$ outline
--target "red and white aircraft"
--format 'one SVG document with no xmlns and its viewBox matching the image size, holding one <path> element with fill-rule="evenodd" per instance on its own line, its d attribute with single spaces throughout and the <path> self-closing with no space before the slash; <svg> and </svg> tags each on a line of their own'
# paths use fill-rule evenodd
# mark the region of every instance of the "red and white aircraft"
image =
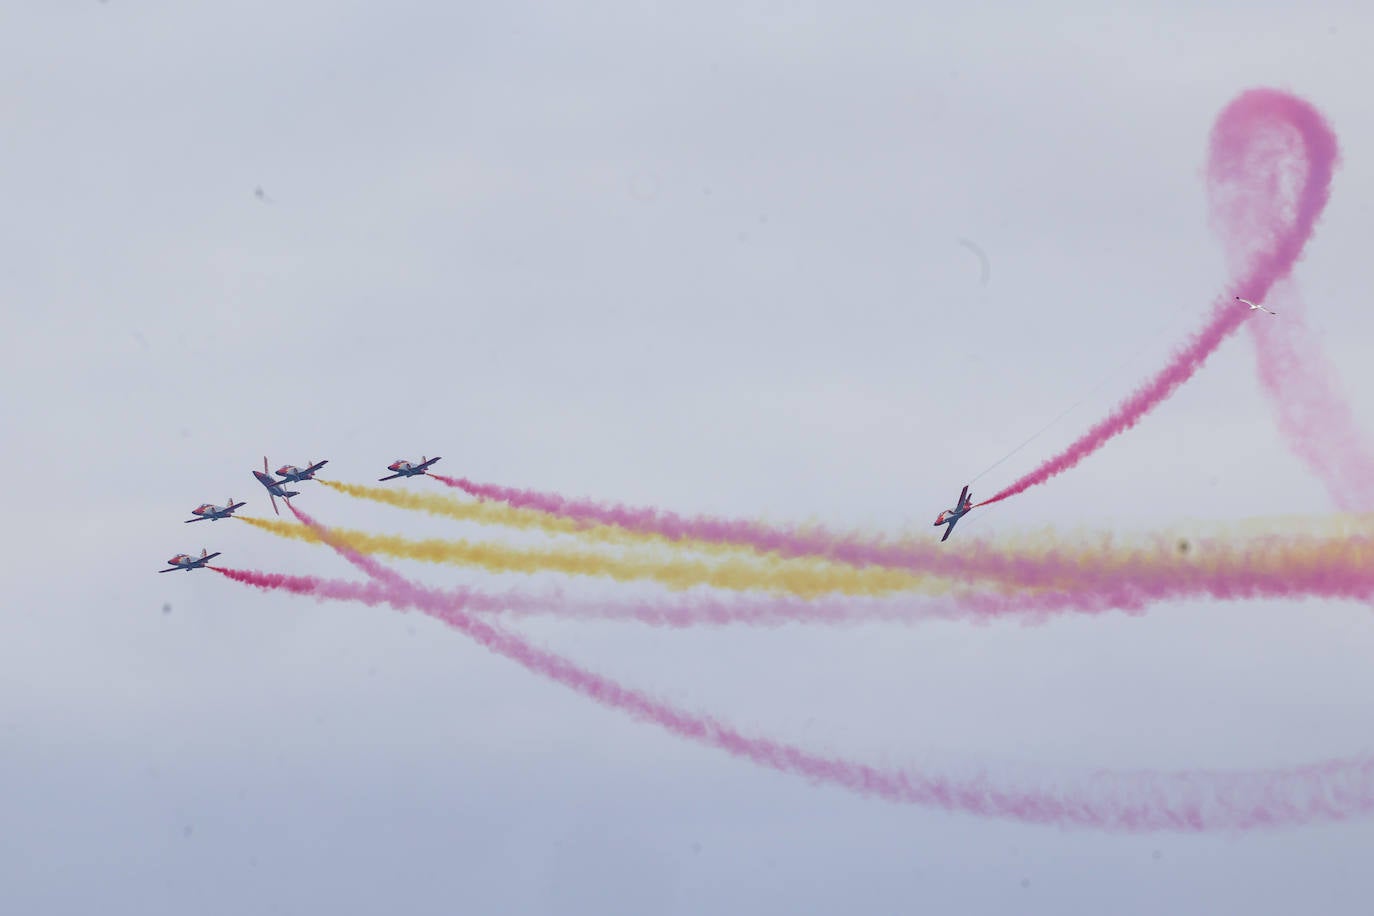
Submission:
<svg viewBox="0 0 1374 916">
<path fill-rule="evenodd" d="M 422 456 L 421 462 L 416 464 L 406 460 L 398 459 L 386 467 L 393 472 L 390 476 L 379 478 L 379 482 L 402 477 L 409 477 L 426 474 L 428 468 L 442 458 L 427 459 Z"/>
<path fill-rule="evenodd" d="M 190 512 L 197 517 L 186 521 L 185 523 L 191 523 L 206 520 L 217 520 L 231 517 L 233 512 L 245 505 L 245 501 L 235 502 L 231 496 L 225 506 L 219 506 L 208 503 L 200 505 Z"/>
<path fill-rule="evenodd" d="M 298 495 L 298 491 L 286 491 L 284 484 L 289 481 L 279 481 L 273 478 L 267 470 L 268 466 L 266 457 L 264 455 L 264 468 L 262 472 L 254 470 L 253 475 L 267 490 L 271 499 L 275 514 L 280 514 L 275 499 L 279 497 L 289 500 L 290 497 Z"/>
<path fill-rule="evenodd" d="M 933 524 L 937 527 L 943 524 L 948 526 L 940 541 L 943 542 L 948 539 L 959 519 L 969 512 L 972 507 L 969 486 L 965 485 L 955 507 L 941 512 Z"/>
<path fill-rule="evenodd" d="M 314 479 L 315 473 L 327 464 L 329 460 L 322 460 L 318 462 L 310 462 L 304 469 L 289 465 L 278 468 L 275 473 L 281 478 L 281 482 L 300 482 Z"/>
<path fill-rule="evenodd" d="M 209 553 L 204 549 L 199 557 L 187 554 L 178 554 L 167 561 L 172 568 L 158 570 L 159 574 L 181 570 L 188 571 L 205 567 L 210 560 L 220 555 L 221 552 Z"/>
</svg>

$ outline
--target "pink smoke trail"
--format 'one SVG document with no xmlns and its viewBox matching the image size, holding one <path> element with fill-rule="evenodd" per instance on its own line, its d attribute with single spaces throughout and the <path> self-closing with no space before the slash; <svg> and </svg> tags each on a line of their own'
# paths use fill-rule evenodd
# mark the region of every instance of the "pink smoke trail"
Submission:
<svg viewBox="0 0 1374 916">
<path fill-rule="evenodd" d="M 1236 600 L 1267 598 L 1367 600 L 1374 596 L 1374 570 L 1363 555 L 1336 555 L 1315 564 L 1296 564 L 1277 550 L 1267 550 L 1246 567 L 1157 570 L 1124 567 L 1116 577 L 1087 577 L 1093 581 L 1079 587 L 1029 592 L 967 591 L 936 599 L 887 598 L 815 599 L 699 594 L 655 600 L 589 600 L 566 596 L 560 589 L 537 594 L 517 589 L 493 592 L 463 586 L 440 593 L 466 611 L 522 615 L 554 615 L 567 618 L 630 621 L 656 627 L 679 628 L 708 625 L 774 626 L 789 623 L 853 624 L 878 621 L 909 624 L 929 620 L 958 620 L 981 622 L 1010 618 L 1037 623 L 1059 614 L 1143 613 L 1150 604 L 1185 598 Z M 358 583 L 304 576 L 211 568 L 243 584 L 325 599 L 360 602 L 372 606 L 388 602 L 389 587 L 375 580 Z"/>
<path fill-rule="evenodd" d="M 795 623 L 848 624 L 873 621 L 908 623 L 934 619 L 980 621 L 1009 618 L 1035 623 L 1063 613 L 1094 614 L 1116 611 L 1139 614 L 1152 604 L 1186 598 L 1229 600 L 1326 598 L 1365 601 L 1374 597 L 1374 538 L 1355 535 L 1328 538 L 1266 537 L 1230 544 L 1199 540 L 1197 549 L 1212 558 L 1196 564 L 1176 562 L 1171 547 L 1088 559 L 1009 557 L 1000 565 L 1003 577 L 1044 580 L 1041 589 L 1012 589 L 970 578 L 969 587 L 939 599 L 887 598 L 825 598 L 761 597 L 705 591 L 658 600 L 583 600 L 566 597 L 561 590 L 539 594 L 517 589 L 491 593 L 464 587 L 445 593 L 471 611 L 523 614 L 555 613 L 565 617 L 628 620 L 663 627 L 734 624 L 761 626 Z M 384 590 L 374 585 L 361 592 L 356 585 L 306 577 L 278 575 L 270 582 L 251 581 L 256 585 L 373 605 L 385 600 Z"/>
<path fill-rule="evenodd" d="M 1261 314 L 1248 324 L 1256 350 L 1258 377 L 1276 414 L 1279 429 L 1290 448 L 1325 484 L 1336 506 L 1348 511 L 1374 510 L 1374 449 L 1359 429 L 1319 343 L 1314 339 L 1305 321 L 1306 308 L 1292 280 L 1279 283 L 1266 299 L 1267 305 L 1281 316 L 1276 322 Z M 1225 246 L 1233 271 L 1240 272 L 1261 256 L 1268 237 L 1278 231 L 1271 225 L 1277 213 L 1295 213 L 1304 205 L 1292 150 L 1300 141 L 1296 129 L 1280 118 L 1265 130 L 1271 142 L 1243 144 L 1237 136 L 1226 137 L 1225 148 L 1233 152 L 1214 170 L 1208 186 L 1213 226 Z M 1231 122 L 1232 134 L 1248 127 L 1238 122 Z M 1335 157 L 1334 141 L 1330 141 L 1329 157 Z"/>
<path fill-rule="evenodd" d="M 1044 482 L 1070 468 L 1139 421 L 1200 369 L 1204 362 L 1251 313 L 1232 298 L 1238 293 L 1257 301 L 1291 271 L 1326 204 L 1338 152 L 1334 133 L 1315 107 L 1291 94 L 1258 88 L 1242 94 L 1221 113 L 1212 132 L 1208 177 L 1215 218 L 1226 234 L 1240 275 L 1233 288 L 1215 301 L 1212 317 L 1159 373 L 1069 447 L 978 506 L 995 503 Z M 780 530 L 754 522 L 703 517 L 686 518 L 661 510 L 566 499 L 558 495 L 479 484 L 463 478 L 430 475 L 479 499 L 493 499 L 570 518 L 589 524 L 607 524 L 677 540 L 685 538 L 751 545 L 762 551 L 791 556 L 821 556 L 862 565 L 874 564 L 932 571 L 938 555 L 906 556 L 893 565 L 892 546 L 818 529 Z M 1374 507 L 1374 456 L 1349 447 L 1356 437 L 1335 396 L 1315 378 L 1304 387 L 1315 406 L 1279 408 L 1289 439 L 1320 472 L 1324 468 L 1343 506 Z M 1292 379 L 1300 366 L 1320 366 L 1320 362 L 1304 362 L 1294 346 L 1285 351 L 1276 334 L 1256 326 L 1263 382 L 1276 396 L 1279 379 Z M 1322 421 L 1330 434 L 1304 439 Z"/>
<path fill-rule="evenodd" d="M 1306 323 L 1304 303 L 1292 283 L 1281 283 L 1267 301 L 1282 317 L 1276 322 L 1253 321 L 1249 326 L 1256 348 L 1257 375 L 1274 411 L 1279 430 L 1290 450 L 1322 481 L 1335 506 L 1349 512 L 1374 512 L 1374 448 L 1355 420 L 1351 407 L 1341 395 L 1339 380 Z"/>
<path fill-rule="evenodd" d="M 587 524 L 603 524 L 677 540 L 690 539 L 747 545 L 761 552 L 791 557 L 818 557 L 859 566 L 879 566 L 942 576 L 975 586 L 988 584 L 987 580 L 1050 590 L 1050 597 L 1018 593 L 1015 599 L 1030 617 L 1061 610 L 1097 609 L 1108 600 L 1120 601 L 1123 609 L 1138 609 L 1146 603 L 1180 595 L 1204 581 L 1206 594 L 1222 599 L 1307 595 L 1362 600 L 1369 596 L 1368 578 L 1361 574 L 1368 538 L 1354 537 L 1325 541 L 1325 558 L 1297 559 L 1313 542 L 1300 539 L 1270 538 L 1234 545 L 1206 540 L 1197 541 L 1198 552 L 1226 557 L 1223 567 L 1212 570 L 1178 561 L 1172 541 L 1124 558 L 1108 539 L 1096 545 L 1080 544 L 1064 550 L 1017 555 L 975 540 L 956 553 L 931 542 L 895 542 L 829 531 L 822 527 L 779 529 L 755 521 L 682 516 L 664 510 L 604 504 L 586 500 L 569 500 L 557 495 L 474 483 L 464 478 L 437 478 L 472 495 L 571 518 Z M 984 595 L 966 598 L 966 611 L 994 599 Z"/>
<path fill-rule="evenodd" d="M 897 622 L 963 616 L 952 604 L 936 601 L 919 602 L 861 598 L 852 601 L 773 598 L 698 596 L 655 601 L 594 601 L 567 597 L 557 590 L 542 594 L 514 590 L 493 593 L 465 587 L 441 592 L 456 606 L 477 613 L 502 613 L 525 616 L 546 614 L 573 618 L 636 622 L 658 627 L 677 628 L 705 625 L 741 624 L 763 626 L 802 622 L 814 622 L 836 625 L 873 621 Z M 360 583 L 314 577 L 233 569 L 211 566 L 207 567 L 238 582 L 266 590 L 277 590 L 329 600 L 356 601 L 371 607 L 389 602 L 390 586 L 371 580 Z M 994 616 L 1009 612 L 1012 602 L 981 604 L 971 612 Z"/>
<path fill-rule="evenodd" d="M 689 713 L 592 672 L 467 613 L 452 598 L 409 582 L 398 574 L 336 542 L 327 529 L 294 506 L 291 510 L 339 554 L 389 588 L 388 604 L 413 607 L 464 633 L 478 644 L 599 703 L 660 727 L 671 733 L 771 769 L 892 801 L 1032 823 L 1080 826 L 1122 832 L 1255 829 L 1344 820 L 1374 811 L 1374 757 L 1354 757 L 1297 767 L 1259 771 L 1096 772 L 1084 784 L 1048 789 L 999 785 L 985 774 L 962 778 L 901 769 L 886 769 L 814 753 L 783 742 L 748 736 L 710 717 Z"/>
<path fill-rule="evenodd" d="M 1314 106 L 1290 94 L 1270 89 L 1255 89 L 1242 94 L 1224 109 L 1213 128 L 1208 176 L 1214 199 L 1225 211 L 1224 221 L 1232 232 L 1244 235 L 1243 267 L 1232 288 L 1215 301 L 1212 318 L 1155 377 L 1148 382 L 1067 448 L 978 506 L 995 503 L 1046 481 L 1068 469 L 1135 424 L 1199 370 L 1205 361 L 1251 313 L 1233 298 L 1237 295 L 1262 302 L 1275 282 L 1289 275 L 1328 200 L 1330 181 L 1339 155 L 1334 132 Z M 1268 169 L 1253 169 L 1256 159 L 1272 164 Z"/>
</svg>

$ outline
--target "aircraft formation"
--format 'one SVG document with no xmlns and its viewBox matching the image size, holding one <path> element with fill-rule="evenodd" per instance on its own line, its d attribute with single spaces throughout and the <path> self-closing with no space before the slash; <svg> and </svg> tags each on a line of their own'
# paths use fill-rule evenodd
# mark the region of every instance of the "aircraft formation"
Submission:
<svg viewBox="0 0 1374 916">
<path fill-rule="evenodd" d="M 253 470 L 252 474 L 267 492 L 275 514 L 280 515 L 277 498 L 286 500 L 299 495 L 300 491 L 287 489 L 287 484 L 297 484 L 315 479 L 315 474 L 327 464 L 329 460 L 309 461 L 304 468 L 285 464 L 274 472 L 269 470 L 268 460 L 264 455 L 262 471 Z M 946 526 L 940 543 L 947 541 L 958 522 L 974 508 L 969 485 L 965 485 L 954 506 L 939 513 L 933 524 L 934 527 Z M 426 475 L 429 468 L 441 459 L 423 456 L 418 463 L 399 458 L 385 467 L 392 473 L 377 479 L 383 481 Z M 184 523 L 231 518 L 234 512 L 247 503 L 231 498 L 222 506 L 206 502 L 191 510 L 193 517 Z M 167 561 L 170 568 L 158 572 L 199 569 L 220 553 L 208 554 L 203 548 L 201 556 L 178 554 Z M 1262 311 L 1276 317 L 1276 313 L 1260 304 L 1236 295 L 1235 300 L 1244 305 L 1251 311 Z"/>
<path fill-rule="evenodd" d="M 285 464 L 274 472 L 269 471 L 268 459 L 264 455 L 262 471 L 253 470 L 252 474 L 268 493 L 275 513 L 281 515 L 275 499 L 279 497 L 288 501 L 292 497 L 299 495 L 300 491 L 287 489 L 286 485 L 314 480 L 317 472 L 327 464 L 329 460 L 309 461 L 304 468 Z M 243 501 L 235 501 L 231 496 L 223 506 L 207 503 L 202 504 L 191 510 L 193 517 L 184 522 L 213 521 L 232 517 L 234 512 L 247 504 Z M 168 560 L 169 568 L 156 571 L 162 573 L 182 570 L 187 571 L 205 568 L 210 560 L 220 555 L 221 552 L 209 553 L 203 548 L 200 555 L 178 554 Z M 437 457 L 430 459 L 423 457 L 419 463 L 399 458 L 386 467 L 394 473 L 379 480 L 385 480 L 426 474 L 428 468 L 441 459 Z"/>
<path fill-rule="evenodd" d="M 262 591 L 418 611 L 489 652 L 607 708 L 764 768 L 900 804 L 1029 823 L 1121 831 L 1227 832 L 1348 821 L 1374 814 L 1374 759 L 1368 752 L 1274 767 L 1227 769 L 1103 769 L 1098 763 L 1065 773 L 1033 771 L 1005 779 L 990 768 L 895 766 L 808 748 L 660 698 L 526 639 L 506 618 L 526 614 L 633 621 L 664 628 L 729 624 L 1045 620 L 1050 615 L 1142 614 L 1156 604 L 1186 600 L 1327 599 L 1367 603 L 1374 589 L 1367 518 L 1374 501 L 1374 445 L 1365 448 L 1348 408 L 1326 382 L 1325 361 L 1300 324 L 1253 336 L 1265 393 L 1281 408 L 1298 405 L 1319 423 L 1279 425 L 1287 445 L 1325 484 L 1342 513 L 1301 532 L 1284 520 L 1246 519 L 1258 534 L 1225 528 L 1189 543 L 1169 528 L 1128 537 L 1114 527 L 1065 536 L 1049 530 L 1003 544 L 990 536 L 962 555 L 891 534 L 703 515 L 480 482 L 429 471 L 435 460 L 393 461 L 382 480 L 424 475 L 457 494 L 318 481 L 351 497 L 461 521 L 557 535 L 559 542 L 537 545 L 379 534 L 322 524 L 289 501 L 325 462 L 253 473 L 272 499 L 285 498 L 294 519 L 242 518 L 253 527 L 285 539 L 323 543 L 367 578 L 360 581 L 209 565 L 218 553 L 178 554 L 164 571 L 207 568 L 229 581 Z M 1314 107 L 1286 93 L 1252 89 L 1226 108 L 1214 128 L 1208 177 L 1223 242 L 1247 253 L 1242 272 L 1211 304 L 1204 324 L 1105 416 L 1002 489 L 974 504 L 971 489 L 988 471 L 968 479 L 955 504 L 935 519 L 946 541 L 963 515 L 1049 482 L 1128 430 L 1193 377 L 1213 352 L 1264 306 L 1272 285 L 1289 275 L 1324 207 L 1338 150 L 1334 135 Z M 430 586 L 388 567 L 378 556 L 486 570 L 496 574 L 582 576 L 661 585 L 658 597 L 595 595 L 541 589 Z M 192 521 L 230 517 L 240 504 L 199 506 Z M 1270 202 L 1260 196 L 1267 175 L 1293 173 L 1305 166 L 1305 182 L 1269 182 Z M 1284 315 L 1300 318 L 1300 299 L 1288 299 Z M 1245 206 L 1226 209 L 1240 189 Z"/>
<path fill-rule="evenodd" d="M 329 460 L 309 461 L 304 468 L 292 465 L 284 465 L 276 470 L 274 477 L 264 455 L 262 471 L 253 470 L 252 474 L 267 492 L 275 514 L 280 515 L 277 498 L 288 500 L 301 492 L 287 489 L 287 484 L 297 484 L 315 479 L 315 475 Z M 941 542 L 948 540 L 958 521 L 975 508 L 969 486 L 965 484 L 954 506 L 939 513 L 933 524 L 934 527 L 946 526 Z M 385 468 L 392 473 L 377 479 L 383 481 L 425 475 L 430 467 L 441 459 L 423 456 L 419 462 L 402 459 L 395 460 Z M 194 517 L 185 523 L 209 520 L 214 521 L 231 517 L 235 511 L 246 504 L 231 497 L 223 507 L 208 502 L 190 510 Z M 203 568 L 209 560 L 220 554 L 207 554 L 204 548 L 200 557 L 180 553 L 167 561 L 171 567 L 160 572 Z M 1277 318 L 1277 314 L 1260 304 L 1236 295 L 1235 300 L 1244 305 L 1251 311 L 1263 311 Z"/>
</svg>

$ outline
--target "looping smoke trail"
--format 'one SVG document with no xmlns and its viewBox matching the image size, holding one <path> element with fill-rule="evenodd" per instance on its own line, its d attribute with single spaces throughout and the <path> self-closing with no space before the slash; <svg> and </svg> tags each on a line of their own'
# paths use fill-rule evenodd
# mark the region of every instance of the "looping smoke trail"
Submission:
<svg viewBox="0 0 1374 916">
<path fill-rule="evenodd" d="M 1292 280 L 1284 280 L 1268 297 L 1268 303 L 1281 317 L 1279 321 L 1259 320 L 1248 323 L 1255 349 L 1258 379 L 1274 410 L 1279 429 L 1289 447 L 1325 485 L 1334 504 L 1347 511 L 1374 510 L 1374 448 L 1358 427 L 1321 347 L 1306 325 L 1304 304 Z M 1254 259 L 1267 234 L 1256 229 L 1273 210 L 1276 196 L 1288 211 L 1296 211 L 1301 203 L 1295 192 L 1299 178 L 1292 173 L 1292 159 L 1258 144 L 1242 147 L 1232 139 L 1229 147 L 1245 149 L 1248 154 L 1232 158 L 1209 185 L 1213 226 L 1225 244 L 1233 270 L 1240 271 Z M 1270 130 L 1283 142 L 1286 125 L 1278 122 Z M 1263 94 L 1251 94 L 1252 104 L 1259 106 L 1264 100 Z M 1243 120 L 1232 121 L 1231 130 L 1240 129 Z M 1329 153 L 1335 161 L 1334 139 Z"/>
<path fill-rule="evenodd" d="M 1245 235 L 1243 266 L 1231 288 L 1215 300 L 1212 317 L 1161 371 L 1074 443 L 978 506 L 993 504 L 1044 482 L 1070 468 L 1116 436 L 1129 429 L 1191 377 L 1230 334 L 1252 314 L 1233 299 L 1237 295 L 1261 302 L 1275 283 L 1290 273 L 1328 200 L 1330 182 L 1338 156 L 1335 134 L 1314 106 L 1287 93 L 1262 88 L 1244 93 L 1222 111 L 1212 133 L 1208 177 L 1214 200 L 1232 230 Z M 1276 171 L 1292 179 L 1286 188 L 1265 179 Z M 1257 158 L 1272 164 L 1270 169 L 1254 169 Z"/>
<path fill-rule="evenodd" d="M 1268 771 L 1096 772 L 1086 783 L 1047 788 L 1002 786 L 985 774 L 961 778 L 904 769 L 885 769 L 809 752 L 793 745 L 746 735 L 716 719 L 689 713 L 578 666 L 464 610 L 453 598 L 416 585 L 350 548 L 312 518 L 293 506 L 290 511 L 351 563 L 388 588 L 389 605 L 414 607 L 464 633 L 482 646 L 598 702 L 654 724 L 678 736 L 719 749 L 762 766 L 892 801 L 1032 823 L 1080 826 L 1120 832 L 1238 830 L 1344 820 L 1374 811 L 1374 758 L 1359 757 Z"/>
<path fill-rule="evenodd" d="M 1233 299 L 1238 294 L 1259 302 L 1291 271 L 1327 202 L 1338 151 L 1334 133 L 1314 106 L 1289 94 L 1264 88 L 1243 93 L 1221 113 L 1212 133 L 1208 177 L 1214 217 L 1227 239 L 1238 275 L 1234 285 L 1214 301 L 1212 317 L 1156 376 L 1064 450 L 978 506 L 991 505 L 1062 473 L 1135 424 L 1197 372 L 1223 341 L 1251 315 Z M 1291 446 L 1322 474 L 1343 508 L 1374 511 L 1374 450 L 1368 449 L 1322 374 L 1319 352 L 1298 342 L 1283 344 L 1275 331 L 1256 328 L 1262 382 L 1278 404 L 1288 403 L 1278 395 L 1279 379 L 1302 381 L 1308 408 L 1280 407 L 1280 419 Z M 588 523 L 608 524 L 674 539 L 688 538 L 750 545 L 786 556 L 811 555 L 856 563 L 889 565 L 894 545 L 818 529 L 806 533 L 746 521 L 682 517 L 663 511 L 564 499 L 558 495 L 478 484 L 464 478 L 431 475 L 480 499 L 493 499 Z M 898 566 L 935 572 L 940 558 L 907 556 Z M 1311 436 L 1319 423 L 1326 434 Z"/>
</svg>

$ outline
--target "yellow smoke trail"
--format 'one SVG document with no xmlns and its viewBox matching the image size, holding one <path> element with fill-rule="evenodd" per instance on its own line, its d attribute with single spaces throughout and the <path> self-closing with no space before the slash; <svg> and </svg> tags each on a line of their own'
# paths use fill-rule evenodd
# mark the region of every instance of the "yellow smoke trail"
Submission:
<svg viewBox="0 0 1374 916">
<path fill-rule="evenodd" d="M 435 539 L 416 540 L 331 527 L 331 535 L 358 552 L 431 562 L 478 566 L 493 572 L 533 573 L 546 570 L 574 575 L 605 576 L 621 581 L 650 580 L 678 590 L 700 585 L 737 590 L 761 590 L 810 598 L 832 593 L 873 596 L 902 592 L 944 594 L 950 588 L 934 580 L 895 570 L 855 568 L 815 561 L 753 559 L 712 562 L 629 556 L 609 557 L 589 551 L 555 548 L 513 548 L 487 542 Z M 321 540 L 311 528 L 289 522 L 235 515 L 248 524 L 281 537 L 310 542 Z"/>
<path fill-rule="evenodd" d="M 317 479 L 320 483 L 347 495 L 413 511 L 420 511 L 455 520 L 527 530 L 535 530 L 550 534 L 571 534 L 590 541 L 623 546 L 651 544 L 664 544 L 714 555 L 755 554 L 748 546 L 683 539 L 673 540 L 656 533 L 633 532 L 615 526 L 588 524 L 538 510 L 514 507 L 496 501 L 470 501 L 447 494 L 427 494 L 399 488 L 384 488 Z"/>
<path fill-rule="evenodd" d="M 1058 559 L 1096 573 L 1174 569 L 1192 567 L 1216 571 L 1255 562 L 1255 552 L 1272 553 L 1274 541 L 1284 542 L 1283 557 L 1302 566 L 1329 561 L 1342 539 L 1374 537 L 1374 514 L 1259 517 L 1227 522 L 1183 521 L 1167 529 L 1126 534 L 1099 530 L 1057 531 L 1051 528 L 1001 536 L 995 546 L 976 540 L 972 542 L 1008 559 L 1035 561 Z M 774 559 L 747 545 L 668 538 L 655 533 L 633 532 L 611 525 L 591 525 L 535 509 L 518 508 L 491 501 L 470 502 L 447 494 L 431 494 L 321 480 L 326 486 L 355 497 L 458 520 L 559 534 L 570 534 L 586 540 L 623 546 L 659 544 L 709 555 Z M 918 551 L 930 545 L 924 534 L 904 534 L 888 542 Z M 825 564 L 829 568 L 847 568 L 841 560 L 831 563 L 799 557 L 786 561 L 795 564 Z M 1071 587 L 1072 579 L 1062 579 L 1045 586 Z M 909 570 L 904 575 L 923 582 L 933 581 Z M 873 575 L 881 567 L 855 567 Z M 993 575 L 986 584 L 996 586 L 998 577 Z"/>
</svg>

